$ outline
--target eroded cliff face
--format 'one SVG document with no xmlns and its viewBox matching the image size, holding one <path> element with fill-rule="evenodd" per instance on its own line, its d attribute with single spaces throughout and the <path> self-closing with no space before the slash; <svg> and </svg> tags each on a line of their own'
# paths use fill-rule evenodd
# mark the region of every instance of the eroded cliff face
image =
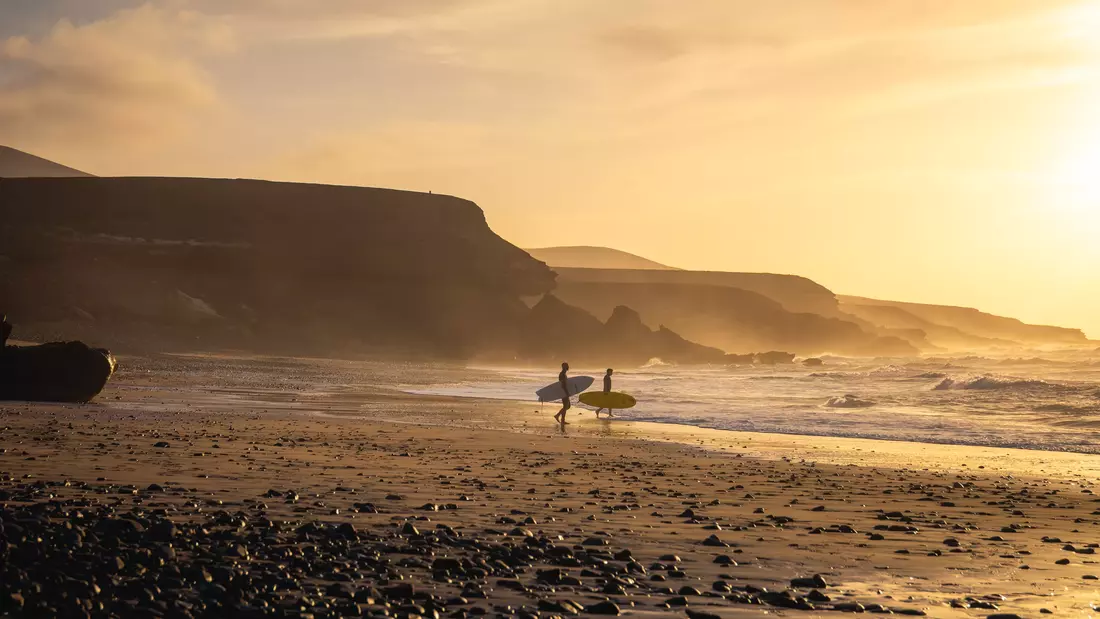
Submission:
<svg viewBox="0 0 1100 619">
<path fill-rule="evenodd" d="M 971 308 L 888 301 L 847 296 L 840 298 L 842 310 L 884 327 L 920 329 L 926 333 L 929 340 L 941 347 L 956 350 L 972 350 L 1003 349 L 1024 346 L 1088 346 L 1088 340 L 1082 330 L 1048 326 L 1027 324 L 1017 319 L 993 315 Z"/>
<path fill-rule="evenodd" d="M 86 337 L 92 335 L 177 348 L 239 347 L 272 351 L 314 353 L 335 350 L 385 350 L 461 356 L 486 342 L 508 337 L 529 311 L 518 298 L 550 291 L 556 277 L 547 267 L 491 232 L 478 205 L 455 197 L 392 190 L 236 180 L 161 178 L 56 178 L 0 180 L 0 301 L 13 318 L 48 337 Z"/>
<path fill-rule="evenodd" d="M 600 283 L 570 280 L 563 277 L 554 293 L 563 301 L 590 312 L 600 319 L 610 315 L 616 306 L 625 305 L 637 311 L 650 326 L 664 325 L 694 342 L 717 347 L 731 353 L 745 353 L 772 349 L 787 350 L 803 354 L 830 352 L 863 356 L 916 354 L 917 350 L 908 341 L 895 337 L 884 337 L 865 331 L 855 323 L 811 313 L 791 312 L 779 303 L 761 294 L 727 286 L 696 284 L 640 283 Z"/>
<path fill-rule="evenodd" d="M 709 271 L 618 269 L 572 268 L 555 268 L 561 282 L 620 284 L 662 284 L 723 286 L 755 293 L 777 302 L 787 311 L 799 313 L 812 313 L 827 317 L 839 317 L 838 302 L 833 292 L 817 283 L 801 276 L 760 273 L 744 273 Z"/>
</svg>

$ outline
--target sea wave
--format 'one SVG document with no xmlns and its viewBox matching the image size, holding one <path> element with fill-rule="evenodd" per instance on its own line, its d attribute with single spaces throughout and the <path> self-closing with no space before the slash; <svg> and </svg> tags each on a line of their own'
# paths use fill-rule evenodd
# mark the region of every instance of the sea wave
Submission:
<svg viewBox="0 0 1100 619">
<path fill-rule="evenodd" d="M 844 396 L 831 398 L 826 402 L 825 406 L 832 408 L 844 408 L 849 409 L 873 407 L 875 403 L 871 401 L 861 399 L 857 396 L 849 394 Z"/>
<path fill-rule="evenodd" d="M 1062 403 L 1042 405 L 1033 408 L 1037 412 L 1052 412 L 1057 413 L 1086 414 L 1100 412 L 1096 406 L 1077 405 Z"/>
<path fill-rule="evenodd" d="M 1044 380 L 1033 378 L 1022 378 L 992 375 L 981 375 L 957 379 L 949 377 L 943 379 L 933 390 L 939 391 L 952 390 L 1004 390 L 1049 387 L 1054 385 Z"/>
</svg>

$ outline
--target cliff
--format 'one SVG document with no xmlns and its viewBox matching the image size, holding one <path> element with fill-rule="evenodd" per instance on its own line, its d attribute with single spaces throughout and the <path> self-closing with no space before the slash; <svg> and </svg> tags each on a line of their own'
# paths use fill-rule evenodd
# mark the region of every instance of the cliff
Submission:
<svg viewBox="0 0 1100 619">
<path fill-rule="evenodd" d="M 90 175 L 81 171 L 5 146 L 0 146 L 0 178 L 53 177 L 89 177 Z"/>
<path fill-rule="evenodd" d="M 564 268 L 555 268 L 561 282 L 595 283 L 700 285 L 729 287 L 756 293 L 777 302 L 789 312 L 807 312 L 829 317 L 839 317 L 838 303 L 833 292 L 809 279 L 799 276 L 758 273 L 745 273 L 667 270 Z"/>
<path fill-rule="evenodd" d="M 902 320 L 926 331 L 931 341 L 948 347 L 965 349 L 1011 347 L 1021 345 L 1087 345 L 1088 341 L 1082 330 L 1027 324 L 1019 320 L 990 314 L 971 308 L 888 301 L 848 296 L 841 296 L 842 310 L 866 317 L 873 322 L 896 322 Z"/>
<path fill-rule="evenodd" d="M 960 350 L 983 350 L 1018 347 L 1018 343 L 1006 340 L 980 337 L 949 326 L 940 325 L 924 319 L 899 307 L 887 305 L 870 305 L 842 303 L 841 309 L 859 319 L 880 329 L 881 332 L 891 332 L 907 339 L 923 350 L 927 351 Z"/>
<path fill-rule="evenodd" d="M 13 318 L 48 337 L 105 336 L 137 344 L 194 348 L 229 346 L 300 353 L 366 349 L 461 355 L 482 344 L 512 337 L 529 311 L 518 298 L 551 290 L 555 275 L 544 265 L 492 233 L 475 203 L 453 197 L 392 190 L 236 180 L 164 178 L 55 178 L 0 180 L 0 294 Z"/>
<path fill-rule="evenodd" d="M 898 338 L 880 336 L 866 332 L 854 323 L 811 313 L 789 311 L 779 303 L 759 293 L 721 285 L 650 283 L 608 283 L 577 281 L 563 274 L 555 292 L 564 302 L 582 308 L 598 317 L 609 316 L 616 306 L 625 305 L 636 310 L 651 325 L 662 324 L 693 341 L 719 347 L 730 352 L 751 352 L 773 349 L 789 350 L 802 354 L 829 352 L 858 355 L 909 355 L 918 352 L 910 343 Z"/>
<path fill-rule="evenodd" d="M 530 255 L 554 268 L 636 269 L 641 270 L 679 270 L 639 256 L 622 251 L 603 247 L 581 246 L 569 246 L 567 247 L 552 247 L 526 250 Z"/>
</svg>

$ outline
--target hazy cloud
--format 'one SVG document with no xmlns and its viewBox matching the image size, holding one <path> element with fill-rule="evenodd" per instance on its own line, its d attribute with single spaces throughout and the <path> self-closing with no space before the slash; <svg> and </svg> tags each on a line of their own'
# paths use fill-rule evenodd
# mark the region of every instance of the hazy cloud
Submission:
<svg viewBox="0 0 1100 619">
<path fill-rule="evenodd" d="M 11 143 L 49 151 L 59 145 L 68 148 L 85 144 L 96 148 L 150 145 L 186 130 L 195 113 L 216 107 L 220 100 L 212 79 L 197 59 L 209 54 L 229 51 L 233 44 L 232 33 L 216 21 L 198 13 L 146 4 L 137 8 L 123 10 L 105 18 L 80 25 L 61 19 L 49 32 L 38 38 L 15 36 L 0 43 L 0 133 Z"/>
</svg>

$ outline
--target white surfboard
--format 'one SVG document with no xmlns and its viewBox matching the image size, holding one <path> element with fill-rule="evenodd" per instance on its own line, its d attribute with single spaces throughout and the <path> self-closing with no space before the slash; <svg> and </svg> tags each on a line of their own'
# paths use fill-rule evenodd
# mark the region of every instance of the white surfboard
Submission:
<svg viewBox="0 0 1100 619">
<path fill-rule="evenodd" d="M 536 391 L 536 394 L 540 402 L 559 401 L 567 397 L 558 381 Z M 586 390 L 594 383 L 595 379 L 589 376 L 577 376 L 570 377 L 567 381 L 570 391 L 568 396 L 576 395 Z"/>
</svg>

